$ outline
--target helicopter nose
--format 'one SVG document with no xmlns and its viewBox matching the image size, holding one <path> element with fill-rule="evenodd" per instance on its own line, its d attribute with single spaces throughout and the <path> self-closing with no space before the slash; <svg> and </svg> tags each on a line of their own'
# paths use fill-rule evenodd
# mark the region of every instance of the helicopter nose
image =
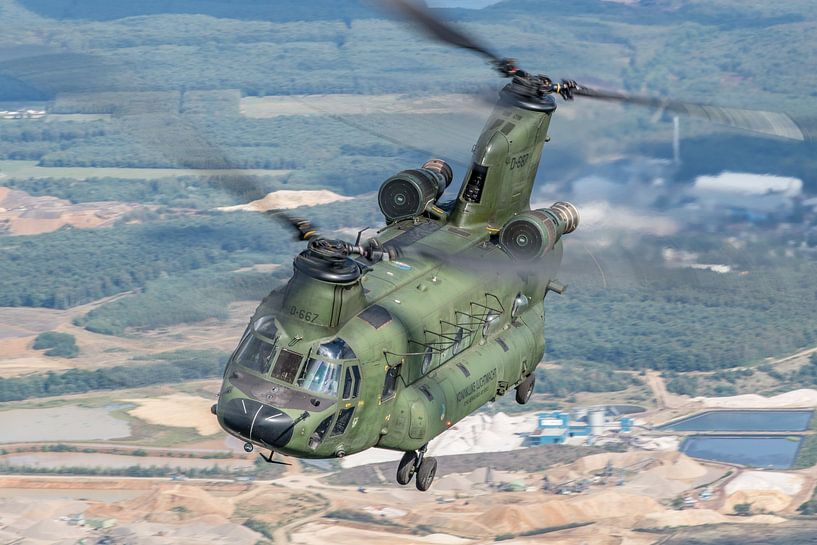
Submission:
<svg viewBox="0 0 817 545">
<path fill-rule="evenodd" d="M 218 404 L 217 411 L 222 425 L 226 430 L 239 436 L 246 440 L 268 446 L 269 448 L 282 447 L 286 445 L 292 437 L 295 424 L 292 418 L 278 409 L 255 400 L 244 398 L 234 398 L 223 404 Z"/>
</svg>

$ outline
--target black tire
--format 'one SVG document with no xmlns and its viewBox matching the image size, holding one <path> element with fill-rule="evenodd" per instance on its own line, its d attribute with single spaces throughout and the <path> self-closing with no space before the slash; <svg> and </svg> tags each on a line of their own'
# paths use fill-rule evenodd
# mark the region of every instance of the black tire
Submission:
<svg viewBox="0 0 817 545">
<path fill-rule="evenodd" d="M 436 473 L 437 465 L 436 459 L 429 457 L 424 457 L 424 458 L 418 470 L 415 483 L 418 490 L 421 491 L 425 491 L 429 489 L 434 479 Z"/>
<path fill-rule="evenodd" d="M 405 452 L 400 462 L 398 467 L 396 481 L 401 485 L 407 485 L 411 480 L 415 473 L 415 468 L 417 457 L 416 452 L 411 451 Z"/>
<path fill-rule="evenodd" d="M 515 397 L 518 404 L 522 405 L 527 404 L 531 397 L 534 390 L 535 382 L 535 373 L 532 372 L 524 381 L 517 386 L 516 391 L 516 395 Z"/>
</svg>

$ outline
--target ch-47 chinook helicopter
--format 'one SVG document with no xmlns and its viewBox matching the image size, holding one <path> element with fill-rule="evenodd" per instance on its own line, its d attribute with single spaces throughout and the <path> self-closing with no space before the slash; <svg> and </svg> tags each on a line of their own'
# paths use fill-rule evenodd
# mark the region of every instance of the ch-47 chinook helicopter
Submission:
<svg viewBox="0 0 817 545">
<path fill-rule="evenodd" d="M 217 404 L 212 407 L 221 426 L 252 451 L 255 445 L 295 457 L 316 458 L 342 457 L 375 447 L 405 452 L 397 468 L 396 482 L 406 486 L 416 475 L 416 488 L 427 491 L 435 476 L 436 460 L 424 454 L 430 441 L 466 416 L 513 389 L 518 403 L 525 404 L 533 393 L 536 367 L 544 355 L 545 296 L 565 290 L 556 277 L 563 252 L 563 238 L 579 226 L 579 211 L 570 203 L 558 202 L 546 209 L 530 210 L 530 197 L 555 105 L 554 94 L 570 100 L 576 95 L 658 107 L 762 132 L 803 139 L 797 127 L 786 115 L 720 108 L 593 90 L 566 79 L 559 82 L 518 69 L 513 60 L 498 56 L 416 4 L 396 0 L 391 4 L 439 40 L 485 55 L 501 75 L 512 79 L 504 88 L 473 149 L 473 157 L 455 200 L 443 203 L 439 199 L 452 180 L 452 169 L 438 159 L 386 179 L 377 197 L 387 225 L 373 238 L 353 243 L 321 237 L 308 221 L 282 215 L 309 244 L 295 259 L 293 275 L 284 288 L 273 292 L 260 304 L 227 367 Z"/>
</svg>

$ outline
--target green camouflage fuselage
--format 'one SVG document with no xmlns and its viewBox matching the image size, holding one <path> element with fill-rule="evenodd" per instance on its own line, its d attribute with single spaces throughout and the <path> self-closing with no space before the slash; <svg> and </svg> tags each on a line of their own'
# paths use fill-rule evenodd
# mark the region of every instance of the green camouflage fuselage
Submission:
<svg viewBox="0 0 817 545">
<path fill-rule="evenodd" d="M 467 173 L 453 208 L 391 223 L 374 237 L 382 244 L 394 243 L 407 250 L 398 260 L 383 260 L 372 264 L 357 280 L 326 282 L 297 269 L 286 287 L 269 295 L 258 308 L 241 345 L 229 362 L 216 411 L 224 429 L 242 439 L 292 456 L 318 458 L 345 456 L 374 446 L 408 452 L 420 448 L 455 423 L 518 384 L 532 372 L 544 354 L 544 297 L 560 266 L 565 225 L 555 214 L 550 221 L 547 251 L 535 262 L 535 274 L 521 273 L 497 241 L 497 232 L 508 220 L 529 209 L 530 195 L 554 105 L 549 96 L 535 104 L 499 103 L 475 147 L 472 166 Z M 245 346 L 264 342 L 265 361 L 279 363 L 260 365 Z M 495 265 L 507 261 L 507 270 Z"/>
</svg>

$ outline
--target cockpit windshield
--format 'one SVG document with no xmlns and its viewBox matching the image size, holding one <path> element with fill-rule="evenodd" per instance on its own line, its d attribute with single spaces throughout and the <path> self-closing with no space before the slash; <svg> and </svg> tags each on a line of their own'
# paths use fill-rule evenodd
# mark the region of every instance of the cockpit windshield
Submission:
<svg viewBox="0 0 817 545">
<path fill-rule="evenodd" d="M 337 395 L 342 364 L 327 361 L 323 358 L 334 360 L 345 360 L 356 359 L 356 355 L 349 345 L 342 338 L 336 338 L 330 341 L 320 344 L 315 351 L 313 356 L 308 359 L 297 380 L 297 385 L 308 390 L 333 397 Z"/>
<path fill-rule="evenodd" d="M 239 366 L 264 374 L 268 372 L 271 364 L 271 358 L 275 350 L 275 345 L 267 342 L 257 337 L 253 334 L 249 334 L 245 338 L 236 353 L 234 361 Z"/>
<path fill-rule="evenodd" d="M 277 339 L 278 331 L 272 316 L 263 316 L 255 321 L 252 325 L 253 331 L 259 335 L 273 341 Z"/>
<path fill-rule="evenodd" d="M 316 393 L 323 394 L 333 397 L 337 395 L 340 365 L 338 364 L 312 358 L 309 358 L 302 370 L 297 382 L 298 386 L 302 387 Z"/>
<path fill-rule="evenodd" d="M 339 338 L 336 338 L 328 342 L 318 346 L 317 353 L 318 355 L 337 360 L 355 359 L 356 357 L 355 353 L 343 339 Z"/>
<path fill-rule="evenodd" d="M 272 316 L 266 316 L 258 319 L 250 326 L 250 332 L 246 334 L 241 344 L 236 352 L 234 360 L 237 365 L 264 374 L 270 370 L 272 357 L 275 351 L 278 334 Z"/>
</svg>

